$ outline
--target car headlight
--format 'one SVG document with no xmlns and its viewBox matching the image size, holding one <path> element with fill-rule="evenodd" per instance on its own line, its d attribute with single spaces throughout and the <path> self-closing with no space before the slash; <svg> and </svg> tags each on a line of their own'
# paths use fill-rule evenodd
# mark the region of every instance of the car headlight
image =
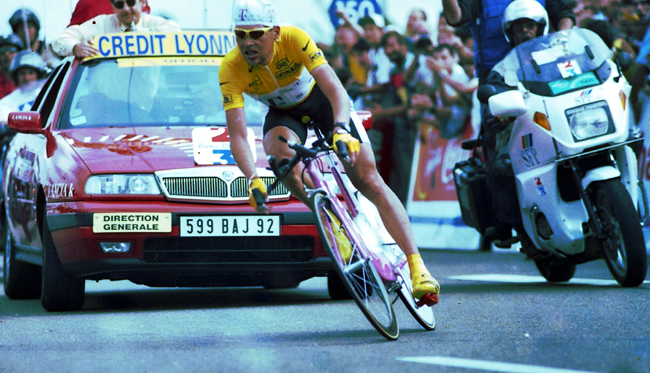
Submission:
<svg viewBox="0 0 650 373">
<path fill-rule="evenodd" d="M 113 175 L 95 175 L 88 178 L 85 187 L 86 194 L 117 195 L 157 195 L 162 194 L 154 176 L 147 174 L 115 174 Z"/>
<path fill-rule="evenodd" d="M 567 110 L 566 114 L 573 135 L 577 141 L 580 141 L 591 138 L 614 132 L 613 126 L 611 122 L 608 105 L 605 101 L 599 102 Z"/>
</svg>

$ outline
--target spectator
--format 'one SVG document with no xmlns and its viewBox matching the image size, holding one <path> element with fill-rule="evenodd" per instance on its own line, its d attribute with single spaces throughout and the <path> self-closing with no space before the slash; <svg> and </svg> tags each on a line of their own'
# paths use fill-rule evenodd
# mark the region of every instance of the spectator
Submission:
<svg viewBox="0 0 650 373">
<path fill-rule="evenodd" d="M 407 45 L 410 51 L 412 51 L 416 42 L 420 37 L 425 36 L 431 38 L 431 33 L 427 25 L 427 15 L 424 9 L 416 8 L 411 10 L 408 17 L 407 22 L 405 35 L 406 37 Z"/>
<path fill-rule="evenodd" d="M 414 54 L 408 51 L 406 37 L 395 31 L 388 31 L 382 38 L 382 45 L 387 56 L 394 65 L 388 86 L 389 92 L 387 96 L 392 100 L 391 105 L 383 107 L 373 112 L 373 116 L 380 120 L 386 120 L 392 123 L 392 158 L 394 165 L 391 170 L 389 184 L 402 203 L 406 205 L 415 141 L 418 132 L 415 127 L 406 117 L 409 100 L 409 91 L 405 76 L 406 71 L 415 58 Z"/>
<path fill-rule="evenodd" d="M 46 45 L 43 41 L 39 40 L 40 26 L 40 21 L 34 12 L 27 8 L 23 8 L 15 11 L 8 21 L 13 31 L 13 33 L 20 37 L 25 48 L 41 54 L 45 51 Z"/>
<path fill-rule="evenodd" d="M 61 56 L 89 57 L 98 53 L 97 48 L 92 44 L 92 40 L 95 36 L 106 33 L 119 32 L 173 31 L 181 30 L 175 21 L 147 14 L 142 12 L 143 7 L 147 5 L 147 0 L 110 0 L 113 8 L 113 14 L 107 15 L 100 15 L 87 21 L 82 24 L 68 27 L 52 44 L 54 51 Z"/>
<path fill-rule="evenodd" d="M 6 37 L 0 37 L 0 99 L 13 92 L 16 88 L 15 84 L 12 82 L 10 70 L 12 60 L 14 59 L 18 52 L 24 48 L 23 44 L 20 38 L 13 34 Z"/>
<path fill-rule="evenodd" d="M 46 73 L 46 64 L 40 55 L 35 52 L 25 50 L 18 53 L 12 62 L 10 70 L 12 81 L 18 88 L 0 100 L 0 124 L 6 125 L 9 113 L 13 111 L 29 111 L 45 81 Z M 0 135 L 5 135 L 1 131 Z"/>
<path fill-rule="evenodd" d="M 343 25 L 335 33 L 335 44 L 338 54 L 338 58 L 335 62 L 335 67 L 337 68 L 344 67 L 349 69 L 353 80 L 359 84 L 364 84 L 367 74 L 367 70 L 362 67 L 356 60 L 352 58 L 352 50 L 354 46 L 359 39 L 358 33 L 351 26 Z"/>
<path fill-rule="evenodd" d="M 431 95 L 414 95 L 411 100 L 412 107 L 418 110 L 419 117 L 422 125 L 420 129 L 428 132 L 427 125 L 439 130 L 441 137 L 448 139 L 459 135 L 469 122 L 472 104 L 471 95 L 476 88 L 476 84 L 472 87 L 466 88 L 471 81 L 459 63 L 459 58 L 455 47 L 447 44 L 441 44 L 433 49 L 433 56 L 428 58 L 426 64 L 434 74 L 436 88 Z"/>
<path fill-rule="evenodd" d="M 77 3 L 73 12 L 69 26 L 79 25 L 99 15 L 105 14 L 109 15 L 113 13 L 113 8 L 110 0 L 79 0 Z M 148 4 L 143 4 L 142 12 L 149 14 L 150 10 Z"/>
<path fill-rule="evenodd" d="M 53 67 L 57 65 L 59 60 L 45 41 L 39 39 L 41 25 L 39 19 L 34 12 L 26 8 L 22 8 L 15 11 L 8 21 L 14 33 L 21 39 L 25 49 L 33 51 L 39 54 L 44 60 L 49 67 Z"/>
</svg>

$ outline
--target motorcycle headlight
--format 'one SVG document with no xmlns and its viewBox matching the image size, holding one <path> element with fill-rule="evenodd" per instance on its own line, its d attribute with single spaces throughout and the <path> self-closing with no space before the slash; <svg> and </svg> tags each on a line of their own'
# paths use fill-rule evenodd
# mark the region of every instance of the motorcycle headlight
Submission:
<svg viewBox="0 0 650 373">
<path fill-rule="evenodd" d="M 614 132 L 608 105 L 605 101 L 594 103 L 575 108 L 566 111 L 568 122 L 575 140 L 580 141 Z"/>
<path fill-rule="evenodd" d="M 111 175 L 95 175 L 88 178 L 85 187 L 86 194 L 117 195 L 157 195 L 162 194 L 160 190 L 154 176 L 147 174 L 115 174 Z"/>
</svg>

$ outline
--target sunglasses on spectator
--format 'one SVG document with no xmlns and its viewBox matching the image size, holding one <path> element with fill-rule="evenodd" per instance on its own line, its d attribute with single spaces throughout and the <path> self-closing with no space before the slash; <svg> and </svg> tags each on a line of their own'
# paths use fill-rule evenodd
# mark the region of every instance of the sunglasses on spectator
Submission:
<svg viewBox="0 0 650 373">
<path fill-rule="evenodd" d="M 124 7 L 125 1 L 120 0 L 116 1 L 112 1 L 112 0 L 111 1 L 113 5 L 116 9 L 123 9 Z M 126 3 L 129 7 L 133 7 L 135 5 L 136 1 L 137 0 L 126 0 Z"/>
<path fill-rule="evenodd" d="M 248 36 L 249 36 L 254 40 L 260 39 L 264 34 L 273 28 L 274 27 L 269 27 L 265 28 L 260 28 L 251 30 L 235 29 L 234 32 L 237 38 L 241 39 L 245 39 L 247 35 Z"/>
<path fill-rule="evenodd" d="M 1 47 L 0 48 L 0 53 L 14 53 L 18 52 L 18 48 L 14 46 L 3 46 Z"/>
</svg>

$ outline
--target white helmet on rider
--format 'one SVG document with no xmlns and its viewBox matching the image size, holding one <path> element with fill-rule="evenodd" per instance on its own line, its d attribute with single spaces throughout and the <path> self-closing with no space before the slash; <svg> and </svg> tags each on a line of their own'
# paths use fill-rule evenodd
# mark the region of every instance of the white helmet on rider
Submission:
<svg viewBox="0 0 650 373">
<path fill-rule="evenodd" d="M 273 5 L 267 0 L 236 0 L 234 5 L 233 14 L 233 18 L 234 26 L 252 26 L 259 25 L 267 27 L 275 26 L 275 15 Z"/>
<path fill-rule="evenodd" d="M 538 25 L 537 36 L 547 35 L 549 28 L 549 20 L 548 15 L 544 7 L 538 2 L 534 0 L 515 0 L 506 7 L 502 24 L 504 33 L 507 40 L 512 44 L 514 43 L 514 36 L 511 27 L 514 22 L 521 19 L 529 19 L 535 21 Z"/>
</svg>

